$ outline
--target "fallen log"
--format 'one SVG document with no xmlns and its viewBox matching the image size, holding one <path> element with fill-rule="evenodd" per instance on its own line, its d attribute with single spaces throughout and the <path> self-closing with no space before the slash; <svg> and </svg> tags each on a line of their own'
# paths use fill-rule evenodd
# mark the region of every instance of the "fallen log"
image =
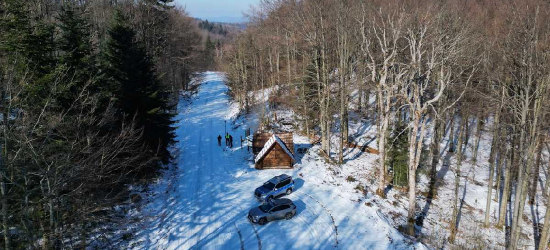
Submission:
<svg viewBox="0 0 550 250">
<path fill-rule="evenodd" d="M 347 145 L 348 148 L 355 148 L 361 150 L 363 152 L 374 154 L 379 154 L 379 151 L 376 149 L 370 147 L 366 145 L 361 145 L 363 146 L 353 143 L 354 142 L 349 142 Z"/>
</svg>

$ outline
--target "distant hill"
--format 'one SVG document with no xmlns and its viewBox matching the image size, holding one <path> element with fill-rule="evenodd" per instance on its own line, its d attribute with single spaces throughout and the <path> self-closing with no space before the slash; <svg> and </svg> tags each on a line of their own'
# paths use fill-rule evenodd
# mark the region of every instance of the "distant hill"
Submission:
<svg viewBox="0 0 550 250">
<path fill-rule="evenodd" d="M 228 31 L 224 29 L 224 25 L 220 23 L 210 22 L 207 20 L 203 21 L 200 21 L 197 26 L 201 29 L 209 31 L 211 33 L 212 33 L 225 36 L 227 35 Z"/>
<path fill-rule="evenodd" d="M 246 28 L 246 24 L 242 23 L 217 22 L 212 22 L 208 20 L 204 20 L 199 18 L 194 18 L 196 19 L 198 28 L 204 31 L 207 31 L 210 35 L 214 35 L 226 37 L 232 34 L 243 30 Z"/>
</svg>

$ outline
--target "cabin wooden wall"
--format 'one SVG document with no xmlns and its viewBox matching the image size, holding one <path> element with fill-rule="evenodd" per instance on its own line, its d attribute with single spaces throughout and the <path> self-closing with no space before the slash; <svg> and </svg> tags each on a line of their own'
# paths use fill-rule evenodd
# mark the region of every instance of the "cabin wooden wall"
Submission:
<svg viewBox="0 0 550 250">
<path fill-rule="evenodd" d="M 275 145 L 261 161 L 256 164 L 256 168 L 260 169 L 277 168 L 292 168 L 294 164 L 292 159 L 277 142 Z M 253 153 L 256 155 L 261 151 L 265 144 L 270 138 L 273 135 L 270 133 L 255 133 L 253 139 Z M 279 134 L 276 134 L 286 146 L 294 156 L 294 152 L 293 133 L 283 133 Z"/>
<path fill-rule="evenodd" d="M 252 141 L 253 150 L 253 154 L 256 155 L 261 151 L 264 146 L 271 136 L 273 134 L 269 133 L 255 133 L 253 137 L 253 143 Z"/>
<path fill-rule="evenodd" d="M 293 137 L 293 133 L 283 133 L 279 134 L 276 134 L 285 144 L 292 154 L 294 155 L 294 148 Z"/>
<path fill-rule="evenodd" d="M 260 169 L 277 168 L 292 168 L 293 166 L 293 161 L 291 157 L 287 154 L 284 151 L 279 144 L 275 144 L 274 148 L 257 164 L 256 163 L 256 167 Z"/>
</svg>

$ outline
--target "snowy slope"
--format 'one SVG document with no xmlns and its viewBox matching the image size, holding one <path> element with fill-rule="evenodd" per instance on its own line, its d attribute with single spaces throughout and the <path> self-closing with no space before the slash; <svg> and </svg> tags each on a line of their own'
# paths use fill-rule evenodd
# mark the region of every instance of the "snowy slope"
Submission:
<svg viewBox="0 0 550 250">
<path fill-rule="evenodd" d="M 316 146 L 298 158 L 296 168 L 289 170 L 254 170 L 250 152 L 237 141 L 249 125 L 254 130 L 258 120 L 252 115 L 234 123 L 238 108 L 230 103 L 222 73 L 208 72 L 198 93 L 191 103 L 180 107 L 178 134 L 179 157 L 177 168 L 167 172 L 164 177 L 154 188 L 148 204 L 139 211 L 144 221 L 130 245 L 135 249 L 425 249 L 425 247 L 406 238 L 395 229 L 375 209 L 355 200 L 356 194 L 351 184 L 337 185 L 328 184 L 333 178 L 329 169 L 315 152 Z M 299 208 L 294 219 L 271 222 L 264 226 L 254 225 L 245 218 L 250 208 L 260 205 L 253 195 L 254 188 L 271 178 L 283 173 L 293 176 L 296 183 L 295 192 L 289 196 Z M 216 136 L 223 135 L 226 118 L 228 131 L 235 138 L 234 149 L 217 146 Z M 307 139 L 295 136 L 296 146 L 308 144 Z"/>
<path fill-rule="evenodd" d="M 227 130 L 236 140 L 234 148 L 218 147 L 216 137 L 224 132 L 225 119 L 236 118 L 237 106 L 230 104 L 222 73 L 206 73 L 205 80 L 191 104 L 182 105 L 178 119 L 179 160 L 177 168 L 166 173 L 164 177 L 154 188 L 148 204 L 140 212 L 144 221 L 130 245 L 135 249 L 425 249 L 423 245 L 411 242 L 393 228 L 372 208 L 350 198 L 350 190 L 325 183 L 332 178 L 329 170 L 321 167 L 322 163 L 313 149 L 300 160 L 294 170 L 254 170 L 250 154 L 245 147 L 241 148 L 237 138 L 244 134 L 245 126 L 235 126 L 231 120 L 227 120 Z M 296 182 L 296 191 L 288 197 L 298 206 L 298 214 L 292 220 L 271 222 L 264 226 L 253 225 L 246 218 L 249 209 L 259 205 L 253 195 L 253 190 L 271 177 L 283 173 L 292 175 Z M 258 124 L 253 115 L 242 123 L 250 125 Z M 304 138 L 296 137 L 297 143 L 307 143 Z"/>
</svg>

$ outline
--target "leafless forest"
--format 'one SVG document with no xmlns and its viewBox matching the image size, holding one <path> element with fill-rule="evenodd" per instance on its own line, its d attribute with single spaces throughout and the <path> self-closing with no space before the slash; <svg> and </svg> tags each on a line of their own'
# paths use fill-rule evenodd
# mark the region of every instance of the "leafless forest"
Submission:
<svg viewBox="0 0 550 250">
<path fill-rule="evenodd" d="M 484 130 L 492 135 L 489 163 L 492 174 L 486 184 L 487 196 L 501 201 L 497 224 L 489 220 L 490 201 L 486 204 L 483 226 L 501 228 L 507 249 L 517 249 L 521 228 L 527 226 L 522 216 L 528 203 L 547 204 L 550 187 L 548 180 L 549 121 L 550 47 L 550 2 L 541 0 L 414 1 L 342 0 L 266 0 L 250 14 L 249 27 L 236 37 L 233 43 L 225 48 L 222 65 L 227 73 L 232 93 L 245 110 L 254 105 L 250 92 L 270 88 L 275 92 L 269 99 L 272 105 L 284 105 L 297 115 L 302 133 L 319 139 L 326 156 L 336 163 L 343 163 L 344 146 L 349 144 L 348 125 L 350 112 L 373 121 L 378 129 L 376 141 L 380 157 L 377 176 L 377 195 L 383 198 L 385 189 L 399 171 L 405 173 L 404 185 L 408 193 L 408 234 L 414 237 L 418 208 L 415 201 L 419 195 L 416 185 L 419 166 L 432 170 L 428 199 L 437 196 L 436 168 L 440 161 L 442 140 L 448 139 L 457 157 L 454 204 L 448 204 L 453 213 L 449 226 L 451 244 L 455 239 L 459 198 L 460 166 L 465 157 L 462 153 L 467 146 L 474 149 L 471 161 L 476 162 L 480 136 Z M 545 206 L 546 216 L 534 228 L 536 249 L 547 249 L 550 225 L 550 206 Z M 265 124 L 276 118 L 268 111 L 261 113 Z M 390 174 L 388 158 L 397 159 Z M 330 140 L 332 132 L 339 136 L 339 143 Z M 541 189 L 543 194 L 542 200 L 534 200 Z M 402 150 L 396 150 L 399 140 Z"/>
</svg>

